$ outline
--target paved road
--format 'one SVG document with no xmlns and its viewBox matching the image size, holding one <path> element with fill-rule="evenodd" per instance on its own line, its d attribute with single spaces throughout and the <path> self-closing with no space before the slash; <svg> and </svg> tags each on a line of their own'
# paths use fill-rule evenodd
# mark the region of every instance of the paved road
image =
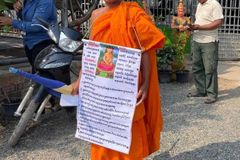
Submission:
<svg viewBox="0 0 240 160">
<path fill-rule="evenodd" d="M 183 84 L 173 83 L 165 84 L 161 84 L 162 107 L 164 116 L 164 132 L 162 133 L 161 150 L 148 158 L 146 159 L 165 160 L 240 160 L 240 115 L 240 86 L 239 82 L 240 62 L 221 62 L 219 66 L 219 84 L 220 88 L 219 97 L 219 101 L 214 104 L 209 105 L 203 104 L 203 98 L 187 98 L 186 95 L 192 86 L 192 83 Z M 5 143 L 13 128 L 14 121 L 12 121 L 0 135 L 0 159 L 8 159 L 12 160 L 23 159 L 35 159 L 39 160 L 48 159 L 54 159 L 89 160 L 89 144 L 74 138 L 74 134 L 76 127 L 76 123 L 74 119 L 70 119 L 64 112 L 59 112 L 52 117 L 47 119 L 37 127 L 30 130 L 21 140 L 19 145 L 12 149 L 6 148 Z"/>
<path fill-rule="evenodd" d="M 187 98 L 186 95 L 193 84 L 185 84 L 181 85 L 173 83 L 161 85 L 162 93 L 164 118 L 165 122 L 164 129 L 161 142 L 162 146 L 161 152 L 157 153 L 154 159 L 159 160 L 236 160 L 240 159 L 240 113 L 240 62 L 220 62 L 219 67 L 219 84 L 220 88 L 219 95 L 219 101 L 211 105 L 205 105 L 202 98 Z"/>
</svg>

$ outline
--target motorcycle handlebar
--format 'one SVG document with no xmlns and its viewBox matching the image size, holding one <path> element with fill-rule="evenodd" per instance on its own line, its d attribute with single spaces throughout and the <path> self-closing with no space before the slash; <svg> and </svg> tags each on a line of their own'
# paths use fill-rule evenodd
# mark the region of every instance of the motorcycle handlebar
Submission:
<svg viewBox="0 0 240 160">
<path fill-rule="evenodd" d="M 42 25 L 46 28 L 49 28 L 50 24 L 46 21 L 39 17 L 37 17 L 37 18 L 41 25 Z"/>
</svg>

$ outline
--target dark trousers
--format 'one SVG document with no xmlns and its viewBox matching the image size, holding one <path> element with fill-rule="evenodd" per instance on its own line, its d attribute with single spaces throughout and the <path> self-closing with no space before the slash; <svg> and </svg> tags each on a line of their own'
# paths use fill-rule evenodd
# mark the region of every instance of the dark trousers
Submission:
<svg viewBox="0 0 240 160">
<path fill-rule="evenodd" d="M 206 94 L 210 97 L 217 98 L 218 94 L 218 79 L 217 75 L 218 55 L 218 42 L 204 43 L 200 43 L 193 41 L 193 69 L 192 67 L 193 73 L 194 83 L 198 93 L 201 93 Z"/>
<path fill-rule="evenodd" d="M 29 49 L 26 45 L 25 48 L 25 52 L 30 64 L 31 64 L 32 68 L 32 73 L 35 73 L 36 72 L 34 67 L 34 63 L 35 59 L 37 56 L 41 51 L 43 49 L 49 45 L 53 43 L 53 41 L 51 40 L 47 40 L 43 41 L 37 44 L 31 49 Z"/>
</svg>

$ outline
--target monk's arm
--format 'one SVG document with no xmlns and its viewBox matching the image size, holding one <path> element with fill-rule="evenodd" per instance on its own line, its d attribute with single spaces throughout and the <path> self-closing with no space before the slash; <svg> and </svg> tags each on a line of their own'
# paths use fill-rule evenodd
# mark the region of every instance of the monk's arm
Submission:
<svg viewBox="0 0 240 160">
<path fill-rule="evenodd" d="M 91 15 L 90 19 L 89 23 L 90 21 L 90 26 L 91 26 L 93 22 L 96 18 L 96 14 L 94 10 Z"/>
<path fill-rule="evenodd" d="M 92 12 L 90 19 L 90 27 L 92 25 L 95 20 L 105 12 L 106 8 L 107 7 L 104 7 L 96 9 Z"/>
<path fill-rule="evenodd" d="M 72 90 L 71 94 L 73 95 L 77 95 L 79 92 L 79 88 L 81 77 L 81 72 L 82 74 L 81 69 L 79 75 L 78 79 L 71 84 L 72 88 Z"/>
<path fill-rule="evenodd" d="M 149 84 L 149 82 L 150 68 L 151 70 L 150 66 L 151 66 L 150 62 L 150 58 L 148 54 L 147 53 L 143 53 L 142 56 L 141 63 L 141 67 L 143 82 L 141 86 L 140 87 L 138 94 L 138 98 L 141 97 L 141 100 L 139 101 L 143 101 L 146 98 L 148 90 Z"/>
<path fill-rule="evenodd" d="M 149 55 L 147 53 L 143 53 L 142 56 L 142 61 L 141 59 L 142 67 L 143 81 L 145 85 L 148 85 L 149 81 L 150 67 L 151 66 L 150 61 Z"/>
<path fill-rule="evenodd" d="M 72 92 L 71 93 L 72 95 L 76 95 L 79 94 L 79 88 L 81 76 L 81 72 L 82 74 L 81 69 L 79 75 L 78 79 L 71 84 L 72 88 Z M 98 11 L 96 10 L 94 10 L 91 15 L 90 20 L 90 36 L 91 34 L 91 27 L 93 22 L 97 17 Z"/>
</svg>

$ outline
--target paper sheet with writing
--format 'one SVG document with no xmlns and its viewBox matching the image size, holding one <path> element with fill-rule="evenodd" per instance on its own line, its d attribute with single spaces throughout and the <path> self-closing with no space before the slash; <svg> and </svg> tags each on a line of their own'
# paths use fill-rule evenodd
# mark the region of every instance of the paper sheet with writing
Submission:
<svg viewBox="0 0 240 160">
<path fill-rule="evenodd" d="M 74 95 L 73 97 L 73 95 L 69 95 L 61 94 L 60 100 L 60 104 L 62 107 L 66 107 L 71 106 L 69 107 L 77 106 L 78 105 L 79 97 L 78 95 Z"/>
<path fill-rule="evenodd" d="M 91 41 L 87 40 L 83 40 L 84 46 L 82 60 L 82 72 L 79 90 L 79 104 L 77 108 L 77 126 L 76 137 L 123 153 L 128 153 L 130 148 L 131 140 L 131 130 L 133 117 L 135 109 L 138 84 L 138 75 L 140 67 L 141 58 L 141 54 L 140 50 Z"/>
</svg>

